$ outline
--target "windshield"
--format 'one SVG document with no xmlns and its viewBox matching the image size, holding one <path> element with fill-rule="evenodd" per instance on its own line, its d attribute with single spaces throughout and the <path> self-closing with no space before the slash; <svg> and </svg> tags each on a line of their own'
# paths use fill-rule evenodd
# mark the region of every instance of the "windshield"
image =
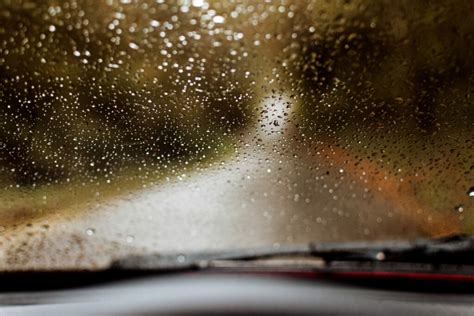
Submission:
<svg viewBox="0 0 474 316">
<path fill-rule="evenodd" d="M 474 158 L 473 55 L 474 13 L 472 1 L 325 1 L 99 0 L 0 0 L 0 270 L 104 268 L 111 260 L 129 255 L 174 251 L 195 251 L 281 245 L 311 242 L 401 240 L 474 232 Z"/>
</svg>

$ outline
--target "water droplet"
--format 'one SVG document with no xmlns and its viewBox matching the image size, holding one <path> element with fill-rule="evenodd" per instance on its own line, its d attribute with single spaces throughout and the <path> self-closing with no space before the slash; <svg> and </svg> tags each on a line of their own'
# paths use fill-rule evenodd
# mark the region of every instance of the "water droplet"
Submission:
<svg viewBox="0 0 474 316">
<path fill-rule="evenodd" d="M 385 252 L 377 252 L 375 256 L 376 260 L 381 261 L 385 260 L 386 258 L 386 257 L 384 253 Z"/>
<path fill-rule="evenodd" d="M 470 187 L 468 191 L 467 192 L 468 196 L 470 197 L 474 197 L 474 187 Z"/>
<path fill-rule="evenodd" d="M 460 213 L 462 213 L 464 210 L 464 206 L 462 204 L 458 204 L 460 205 L 455 206 L 454 210 L 455 208 L 455 212 L 456 211 Z"/>
<path fill-rule="evenodd" d="M 184 263 L 186 260 L 186 256 L 184 254 L 180 254 L 176 257 L 176 261 L 179 263 Z"/>
<path fill-rule="evenodd" d="M 95 234 L 95 229 L 91 228 L 88 228 L 86 231 L 86 235 L 91 236 Z"/>
<path fill-rule="evenodd" d="M 140 48 L 139 47 L 136 43 L 132 42 L 130 42 L 128 46 L 132 49 L 136 50 Z"/>
<path fill-rule="evenodd" d="M 204 3 L 204 0 L 192 0 L 192 5 L 195 7 L 202 7 Z"/>
<path fill-rule="evenodd" d="M 213 21 L 216 23 L 224 23 L 225 19 L 223 16 L 217 16 L 219 15 L 213 17 Z"/>
</svg>

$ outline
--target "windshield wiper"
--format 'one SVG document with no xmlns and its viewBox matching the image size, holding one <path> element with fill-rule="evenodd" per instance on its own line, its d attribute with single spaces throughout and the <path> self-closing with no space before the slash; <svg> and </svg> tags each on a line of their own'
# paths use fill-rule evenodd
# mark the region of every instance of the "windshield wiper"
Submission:
<svg viewBox="0 0 474 316">
<path fill-rule="evenodd" d="M 467 235 L 453 235 L 447 237 L 432 239 L 421 239 L 410 241 L 364 242 L 332 243 L 309 243 L 309 244 L 225 251 L 190 253 L 161 254 L 141 256 L 129 256 L 118 260 L 112 265 L 112 269 L 165 271 L 184 270 L 223 270 L 302 271 L 379 270 L 400 270 L 428 272 L 453 270 L 457 273 L 468 274 L 474 274 L 474 238 Z"/>
<path fill-rule="evenodd" d="M 474 238 L 464 235 L 455 235 L 447 237 L 434 239 L 423 239 L 410 241 L 328 243 L 315 243 L 226 251 L 183 253 L 155 254 L 139 256 L 126 256 L 114 262 L 109 269 L 89 271 L 20 271 L 0 274 L 0 290 L 17 291 L 68 288 L 143 276 L 173 272 L 247 273 L 290 274 L 305 276 L 315 275 L 319 277 L 336 278 L 352 276 L 360 276 L 364 279 L 379 275 L 402 277 L 402 286 L 418 286 L 419 282 L 407 282 L 406 276 L 434 276 L 436 280 L 469 282 L 468 288 L 472 289 L 471 283 L 474 279 Z M 459 283 L 455 289 L 466 289 Z M 382 284 L 388 284 L 385 278 Z"/>
</svg>

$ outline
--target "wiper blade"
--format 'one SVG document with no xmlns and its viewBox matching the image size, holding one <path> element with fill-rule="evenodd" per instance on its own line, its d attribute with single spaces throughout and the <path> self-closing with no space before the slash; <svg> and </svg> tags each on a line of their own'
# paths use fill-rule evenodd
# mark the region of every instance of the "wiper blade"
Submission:
<svg viewBox="0 0 474 316">
<path fill-rule="evenodd" d="M 420 239 L 412 241 L 379 242 L 369 243 L 337 243 L 315 244 L 311 245 L 311 255 L 321 256 L 327 261 L 341 260 L 350 261 L 379 261 L 402 262 L 409 262 L 443 264 L 474 264 L 474 238 L 468 235 L 453 235 L 445 237 L 430 239 Z"/>
<path fill-rule="evenodd" d="M 221 261 L 247 262 L 251 261 L 275 258 L 283 256 L 287 257 L 298 256 L 310 256 L 311 252 L 311 244 L 305 245 L 294 245 L 282 246 L 277 248 L 273 247 L 267 247 L 247 249 L 240 249 L 224 251 L 216 251 L 183 253 L 153 254 L 141 256 L 127 256 L 116 261 L 112 264 L 112 268 L 122 269 L 155 270 L 178 270 L 191 268 L 204 269 L 213 266 L 215 262 Z"/>
<path fill-rule="evenodd" d="M 362 267 L 365 263 L 372 267 L 388 264 L 400 268 L 404 264 L 410 270 L 416 265 L 417 269 L 425 270 L 456 265 L 474 266 L 474 238 L 467 235 L 453 235 L 447 237 L 432 239 L 421 239 L 410 241 L 362 242 L 336 243 L 312 243 L 301 245 L 294 245 L 225 251 L 190 253 L 178 253 L 137 256 L 129 256 L 118 260 L 112 265 L 112 269 L 168 271 L 195 269 L 200 270 L 222 268 L 234 269 L 239 268 L 258 268 L 276 271 L 280 268 L 299 270 L 329 270 L 349 264 L 350 267 Z M 474 272 L 470 267 L 468 273 Z"/>
</svg>

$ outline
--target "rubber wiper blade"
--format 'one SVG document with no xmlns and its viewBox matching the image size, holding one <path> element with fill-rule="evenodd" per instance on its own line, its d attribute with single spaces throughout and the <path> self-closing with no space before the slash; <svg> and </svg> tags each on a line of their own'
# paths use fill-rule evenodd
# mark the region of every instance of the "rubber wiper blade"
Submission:
<svg viewBox="0 0 474 316">
<path fill-rule="evenodd" d="M 322 260 L 328 264 L 335 262 L 383 262 L 408 263 L 453 264 L 474 265 L 474 238 L 467 235 L 454 235 L 446 237 L 431 239 L 420 239 L 412 241 L 355 242 L 331 243 L 312 243 L 300 245 L 292 245 L 223 251 L 214 251 L 206 252 L 155 254 L 140 256 L 129 256 L 115 261 L 111 268 L 122 269 L 171 271 L 175 270 L 204 269 L 211 267 L 215 267 L 218 262 L 248 263 L 257 261 L 261 264 L 266 260 L 302 257 Z"/>
<path fill-rule="evenodd" d="M 312 255 L 321 257 L 328 261 L 344 260 L 345 261 L 375 261 L 408 262 L 440 264 L 474 264 L 474 238 L 468 235 L 449 235 L 451 236 L 429 239 L 419 239 L 412 241 L 361 242 L 337 243 L 314 243 L 310 245 Z"/>
<path fill-rule="evenodd" d="M 212 266 L 212 262 L 219 261 L 247 261 L 258 260 L 268 258 L 274 258 L 280 256 L 311 256 L 311 244 L 304 244 L 302 245 L 292 245 L 276 247 L 263 247 L 247 249 L 242 249 L 219 251 L 187 252 L 154 254 L 139 256 L 127 256 L 116 261 L 112 264 L 112 268 L 122 269 L 155 270 L 165 271 L 195 269 L 203 269 Z"/>
</svg>

